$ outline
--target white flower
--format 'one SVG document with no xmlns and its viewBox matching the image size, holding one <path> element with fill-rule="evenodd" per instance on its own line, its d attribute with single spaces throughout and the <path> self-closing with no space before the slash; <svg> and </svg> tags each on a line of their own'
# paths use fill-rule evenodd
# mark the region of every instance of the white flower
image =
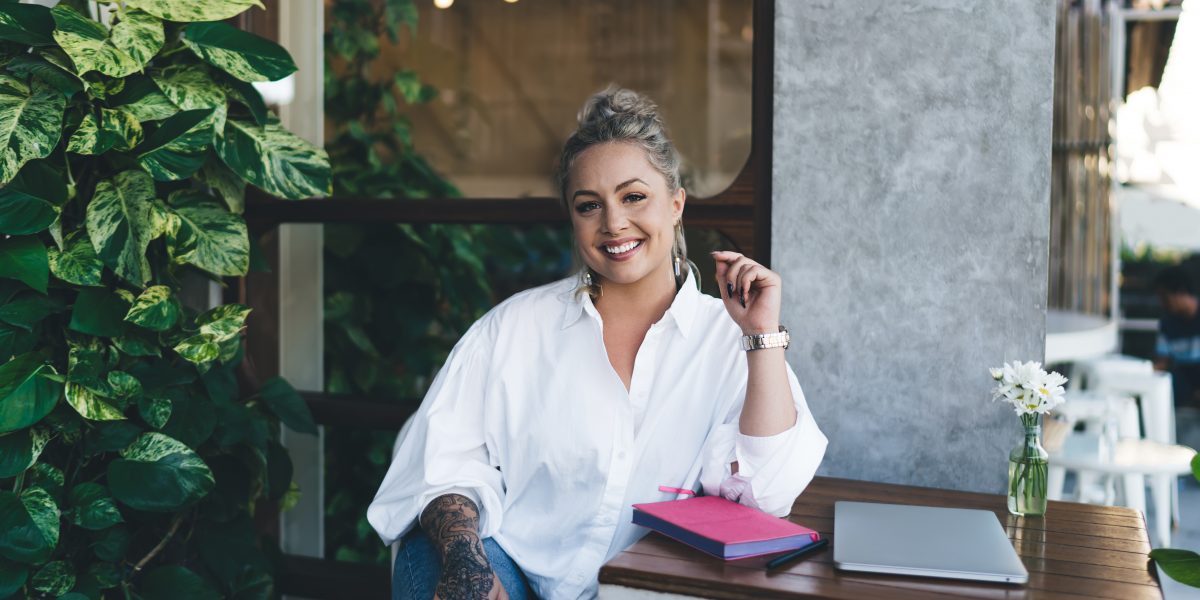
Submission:
<svg viewBox="0 0 1200 600">
<path fill-rule="evenodd" d="M 988 369 L 990 374 L 997 384 L 993 391 L 992 401 L 1001 399 L 1013 405 L 1015 412 L 1019 414 L 1045 414 L 1065 401 L 1065 391 L 1063 387 L 1068 380 L 1057 372 L 1048 373 L 1041 368 L 1041 363 L 1032 361 L 1024 363 L 1016 361 L 1012 363 L 1007 363 L 1001 368 Z"/>
</svg>

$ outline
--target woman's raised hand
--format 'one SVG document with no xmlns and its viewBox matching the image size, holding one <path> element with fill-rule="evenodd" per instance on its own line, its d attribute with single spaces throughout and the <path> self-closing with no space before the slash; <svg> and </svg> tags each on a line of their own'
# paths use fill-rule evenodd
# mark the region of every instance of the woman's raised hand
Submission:
<svg viewBox="0 0 1200 600">
<path fill-rule="evenodd" d="M 773 333 L 778 331 L 780 317 L 782 280 L 778 274 L 737 252 L 715 250 L 712 254 L 716 267 L 716 280 L 726 309 L 745 334 Z"/>
</svg>

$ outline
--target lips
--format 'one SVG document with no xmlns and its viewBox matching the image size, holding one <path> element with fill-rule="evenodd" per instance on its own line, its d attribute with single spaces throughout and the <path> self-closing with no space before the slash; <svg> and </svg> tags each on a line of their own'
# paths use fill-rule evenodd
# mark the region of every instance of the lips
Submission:
<svg viewBox="0 0 1200 600">
<path fill-rule="evenodd" d="M 617 240 L 605 243 L 601 246 L 603 254 L 610 259 L 619 261 L 627 259 L 637 253 L 644 243 L 644 240 L 636 239 L 629 239 L 625 240 Z"/>
</svg>

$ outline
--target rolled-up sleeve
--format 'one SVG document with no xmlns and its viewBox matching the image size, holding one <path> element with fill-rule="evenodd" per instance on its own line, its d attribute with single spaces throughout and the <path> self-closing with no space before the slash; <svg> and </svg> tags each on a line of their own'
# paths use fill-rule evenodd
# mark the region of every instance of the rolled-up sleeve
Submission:
<svg viewBox="0 0 1200 600">
<path fill-rule="evenodd" d="M 444 494 L 455 493 L 471 498 L 479 506 L 481 537 L 490 537 L 499 529 L 502 517 L 504 487 L 500 471 L 495 468 L 485 441 L 485 402 L 493 333 L 486 317 L 473 325 L 456 345 L 432 383 L 419 409 L 400 432 L 392 462 L 381 485 L 367 511 L 368 520 L 385 544 L 391 544 L 412 529 L 427 503 Z"/>
<path fill-rule="evenodd" d="M 718 495 L 776 516 L 787 516 L 796 499 L 812 480 L 823 458 L 828 441 L 813 418 L 796 376 L 789 364 L 787 371 L 797 415 L 796 423 L 789 429 L 775 435 L 761 437 L 742 434 L 739 430 L 739 420 L 745 397 L 746 381 L 742 378 L 737 398 L 723 423 L 714 428 L 704 446 L 700 479 L 704 492 L 709 495 Z M 731 464 L 736 460 L 739 472 L 731 474 Z"/>
</svg>

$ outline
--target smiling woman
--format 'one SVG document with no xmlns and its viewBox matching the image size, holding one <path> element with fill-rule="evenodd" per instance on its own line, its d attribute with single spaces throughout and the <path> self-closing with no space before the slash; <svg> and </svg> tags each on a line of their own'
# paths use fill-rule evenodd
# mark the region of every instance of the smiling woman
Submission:
<svg viewBox="0 0 1200 600">
<path fill-rule="evenodd" d="M 569 208 L 581 268 L 577 275 L 516 294 L 476 321 L 451 352 L 417 412 L 401 432 L 393 461 L 366 516 L 386 544 L 401 540 L 393 581 L 393 598 L 594 598 L 600 565 L 645 534 L 630 519 L 632 504 L 667 499 L 662 489 L 702 490 L 777 516 L 785 515 L 817 470 L 827 442 L 809 412 L 798 381 L 783 357 L 788 335 L 780 325 L 780 276 L 736 252 L 714 252 L 722 299 L 701 294 L 681 243 L 685 190 L 679 183 L 677 156 L 653 102 L 631 91 L 611 88 L 593 96 L 579 115 L 579 126 L 565 144 L 560 172 L 562 198 Z M 770 337 L 772 343 L 744 345 L 747 338 Z"/>
</svg>

